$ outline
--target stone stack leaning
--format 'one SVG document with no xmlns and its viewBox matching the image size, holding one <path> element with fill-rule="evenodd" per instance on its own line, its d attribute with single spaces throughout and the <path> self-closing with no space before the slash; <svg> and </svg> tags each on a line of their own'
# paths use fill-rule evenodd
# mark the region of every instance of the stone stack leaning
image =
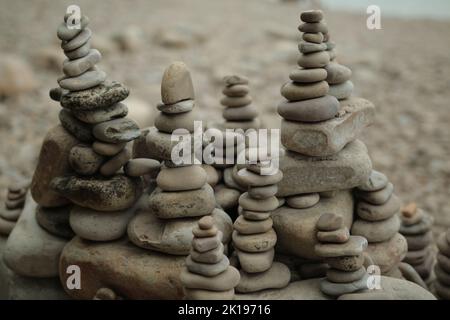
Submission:
<svg viewBox="0 0 450 320">
<path fill-rule="evenodd" d="M 271 212 L 280 206 L 276 196 L 277 190 L 277 183 L 282 180 L 283 174 L 279 169 L 271 166 L 271 159 L 269 155 L 257 154 L 259 149 L 248 149 L 244 151 L 247 155 L 247 160 L 254 159 L 246 167 L 239 170 L 237 174 L 238 182 L 247 187 L 248 191 L 242 194 L 239 199 L 239 216 L 234 224 L 233 239 L 233 245 L 235 249 L 240 267 L 241 280 L 236 288 L 237 292 L 244 293 L 255 292 L 267 289 L 278 289 L 286 287 L 290 280 L 290 271 L 283 263 L 273 262 L 277 237 L 271 216 Z M 262 171 L 266 167 L 267 172 Z"/>
<path fill-rule="evenodd" d="M 364 266 L 364 251 L 367 246 L 367 241 L 364 237 L 358 236 L 350 236 L 348 228 L 344 226 L 343 216 L 325 213 L 319 219 L 317 223 L 317 237 L 319 242 L 315 247 L 316 254 L 325 259 L 325 261 L 331 267 L 327 272 L 327 278 L 321 282 L 321 289 L 324 294 L 335 297 L 367 289 L 367 283 L 368 275 Z"/>
<path fill-rule="evenodd" d="M 438 239 L 437 244 L 439 251 L 437 255 L 437 262 L 434 269 L 436 276 L 436 280 L 434 283 L 434 289 L 437 294 L 441 299 L 450 300 L 450 229 L 440 235 Z"/>
<path fill-rule="evenodd" d="M 356 208 L 357 219 L 355 220 L 351 229 L 351 234 L 365 237 L 369 244 L 367 250 L 368 254 L 372 257 L 374 264 L 380 267 L 382 274 L 401 277 L 398 269 L 398 265 L 403 259 L 407 252 L 407 244 L 405 238 L 399 233 L 400 227 L 400 220 L 399 216 L 401 203 L 399 199 L 394 193 L 394 186 L 389 181 L 385 175 L 377 171 L 373 170 L 367 182 L 357 187 L 355 193 L 358 200 Z"/>
<path fill-rule="evenodd" d="M 192 230 L 194 237 L 192 241 L 192 248 L 189 255 L 186 260 L 186 264 L 181 273 L 180 278 L 183 285 L 186 299 L 193 300 L 230 300 L 234 298 L 234 288 L 239 282 L 239 273 L 232 265 L 231 267 L 227 257 L 224 253 L 224 246 L 222 243 L 222 232 L 217 229 L 211 216 L 205 216 L 200 219 L 197 224 Z"/>
<path fill-rule="evenodd" d="M 425 282 L 430 278 L 434 260 L 434 256 L 432 248 L 433 242 L 432 226 L 434 218 L 421 209 L 417 207 L 416 203 L 412 203 L 402 208 L 400 232 L 406 239 L 408 247 L 408 251 L 403 261 L 411 265 Z"/>
</svg>

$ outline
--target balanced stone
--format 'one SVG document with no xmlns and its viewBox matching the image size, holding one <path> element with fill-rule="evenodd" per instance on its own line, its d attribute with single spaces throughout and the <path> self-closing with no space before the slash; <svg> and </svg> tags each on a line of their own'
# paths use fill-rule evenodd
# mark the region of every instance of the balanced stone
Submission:
<svg viewBox="0 0 450 320">
<path fill-rule="evenodd" d="M 277 235 L 273 229 L 271 229 L 267 232 L 258 234 L 250 235 L 240 235 L 237 231 L 233 231 L 232 237 L 234 245 L 239 249 L 246 252 L 262 252 L 267 251 L 273 248 L 277 241 Z"/>
<path fill-rule="evenodd" d="M 252 234 L 263 233 L 269 231 L 272 227 L 273 223 L 272 219 L 268 219 L 259 221 L 254 221 L 245 219 L 244 216 L 240 215 L 236 220 L 234 224 L 234 229 L 238 231 L 241 234 Z"/>
<path fill-rule="evenodd" d="M 127 118 L 121 118 L 100 123 L 94 126 L 92 131 L 94 136 L 101 141 L 110 143 L 114 143 L 127 142 L 132 140 L 140 136 L 140 131 L 138 126 L 135 121 Z"/>
<path fill-rule="evenodd" d="M 88 28 L 84 28 L 81 32 L 71 39 L 67 41 L 63 41 L 61 45 L 61 48 L 65 51 L 71 51 L 76 49 L 80 47 L 89 41 L 92 35 L 92 31 Z"/>
<path fill-rule="evenodd" d="M 165 104 L 174 104 L 183 100 L 193 100 L 195 96 L 192 82 L 189 70 L 188 70 L 186 65 L 182 62 L 173 62 L 165 71 L 162 79 L 161 86 L 161 92 L 162 102 Z"/>
<path fill-rule="evenodd" d="M 71 168 L 76 172 L 82 175 L 93 175 L 98 171 L 104 160 L 104 157 L 96 153 L 90 146 L 84 145 L 76 145 L 70 150 L 69 161 Z"/>
<path fill-rule="evenodd" d="M 229 121 L 245 121 L 254 119 L 258 115 L 258 111 L 256 107 L 253 105 L 245 105 L 247 106 L 232 108 L 228 108 L 224 109 L 222 114 L 224 119 L 228 120 Z"/>
<path fill-rule="evenodd" d="M 329 258 L 333 258 L 343 256 L 356 256 L 361 254 L 367 248 L 368 244 L 367 240 L 363 237 L 359 236 L 351 236 L 347 242 L 343 243 L 336 244 L 328 243 L 323 244 L 321 243 L 315 245 L 315 250 L 318 255 L 322 257 Z"/>
<path fill-rule="evenodd" d="M 249 196 L 247 192 L 246 192 L 241 195 L 239 199 L 239 203 L 242 208 L 246 210 L 255 211 L 271 211 L 276 209 L 279 205 L 278 199 L 274 196 L 264 199 L 253 199 Z"/>
<path fill-rule="evenodd" d="M 246 77 L 238 75 L 228 75 L 230 76 L 226 76 L 223 78 L 223 82 L 224 82 L 226 86 L 231 86 L 244 84 L 244 85 L 249 83 L 249 81 Z"/>
<path fill-rule="evenodd" d="M 73 176 L 57 177 L 52 180 L 51 187 L 69 200 L 78 205 L 100 211 L 116 211 L 126 209 L 132 206 L 142 192 L 141 180 L 137 178 L 132 178 L 119 174 L 109 178 L 101 177 L 79 177 Z"/>
<path fill-rule="evenodd" d="M 39 225 L 44 229 L 50 233 L 57 236 L 62 238 L 71 239 L 75 234 L 71 228 L 69 223 L 69 219 L 70 213 L 72 206 L 71 205 L 67 206 L 52 208 L 47 208 L 40 206 L 37 207 L 36 212 L 36 219 Z"/>
<path fill-rule="evenodd" d="M 88 70 L 93 67 L 98 63 L 99 63 L 101 59 L 101 55 L 99 51 L 95 49 L 91 49 L 88 54 L 84 57 L 78 59 L 72 60 L 65 60 L 63 64 L 63 70 L 64 74 L 70 77 L 75 77 L 80 75 L 84 73 Z"/>
<path fill-rule="evenodd" d="M 70 111 L 66 109 L 61 109 L 59 115 L 59 119 L 62 125 L 65 129 L 79 140 L 85 142 L 90 142 L 94 140 L 91 130 L 91 125 L 83 122 L 74 117 Z"/>
<path fill-rule="evenodd" d="M 192 230 L 193 235 L 198 238 L 212 237 L 216 235 L 218 231 L 218 229 L 214 226 L 208 229 L 202 229 L 197 226 L 195 226 Z M 211 217 L 209 216 L 204 216 L 207 217 Z"/>
<path fill-rule="evenodd" d="M 251 102 L 252 104 L 252 99 L 250 95 L 245 95 L 247 96 L 239 97 L 230 97 L 226 96 L 220 100 L 220 103 L 224 106 L 232 108 L 236 108 L 245 106 L 250 104 Z"/>
<path fill-rule="evenodd" d="M 374 169 L 369 177 L 369 179 L 365 183 L 358 187 L 359 190 L 364 191 L 371 192 L 378 191 L 385 188 L 388 185 L 389 181 L 387 177 L 382 173 L 375 170 Z"/>
<path fill-rule="evenodd" d="M 386 187 L 380 190 L 371 192 L 363 192 L 361 191 L 357 193 L 358 197 L 363 200 L 374 205 L 382 205 L 386 203 L 392 195 L 394 190 L 394 187 L 392 183 L 388 183 Z"/>
<path fill-rule="evenodd" d="M 323 12 L 320 10 L 306 10 L 301 13 L 300 18 L 302 21 L 310 23 L 319 22 L 323 19 Z"/>
<path fill-rule="evenodd" d="M 339 103 L 334 97 L 328 95 L 308 100 L 289 102 L 290 101 L 282 101 L 278 106 L 277 112 L 285 119 L 288 120 L 303 122 L 319 122 L 331 119 L 337 115 L 339 108 Z M 299 123 L 299 126 L 304 126 L 304 124 Z M 282 134 L 282 136 L 286 137 L 286 133 Z M 289 132 L 293 132 L 292 128 Z M 288 126 L 287 130 L 291 129 Z"/>
<path fill-rule="evenodd" d="M 321 44 L 324 38 L 324 37 L 322 33 L 305 33 L 302 35 L 302 39 L 307 42 L 317 44 Z M 321 51 L 323 51 L 322 49 Z"/>
<path fill-rule="evenodd" d="M 250 220 L 259 221 L 268 219 L 271 215 L 271 213 L 269 212 L 262 212 L 246 210 L 242 210 L 242 215 L 248 220 Z"/>
<path fill-rule="evenodd" d="M 395 215 L 387 219 L 379 221 L 367 221 L 360 219 L 356 220 L 352 226 L 351 233 L 355 235 L 359 235 L 364 237 L 370 242 L 381 242 L 386 241 L 393 237 L 398 231 L 400 227 L 400 221 L 399 216 Z"/>
<path fill-rule="evenodd" d="M 222 259 L 224 251 L 224 247 L 223 243 L 220 243 L 218 247 L 204 252 L 199 252 L 195 250 L 191 249 L 190 253 L 189 253 L 192 259 L 193 260 L 197 262 L 213 264 L 218 263 Z M 194 234 L 195 238 L 197 235 Z"/>
<path fill-rule="evenodd" d="M 340 100 L 348 98 L 352 94 L 354 87 L 353 83 L 349 80 L 340 84 L 332 85 L 330 86 L 328 94 L 333 96 Z"/>
<path fill-rule="evenodd" d="M 298 48 L 300 52 L 305 54 L 310 53 L 322 51 L 325 51 L 327 48 L 326 44 L 322 43 L 316 43 L 305 41 L 303 41 L 299 43 Z M 317 70 L 321 70 L 320 74 L 321 74 L 325 73 L 325 77 L 320 77 L 320 79 L 318 80 L 314 80 L 318 78 L 313 78 L 309 81 L 297 81 L 300 82 L 312 82 L 316 81 L 325 80 L 327 76 L 326 75 L 326 71 L 323 69 L 318 69 Z M 290 75 L 291 80 L 295 81 L 297 80 L 293 79 Z M 318 75 L 319 71 L 315 71 L 317 72 Z M 310 70 L 316 70 L 316 69 L 312 69 Z M 310 38 L 309 36 L 306 37 Z M 307 70 L 309 69 L 304 69 Z"/>
<path fill-rule="evenodd" d="M 115 174 L 121 167 L 127 163 L 131 156 L 130 151 L 126 148 L 123 149 L 123 150 L 103 164 L 100 169 L 100 173 L 104 176 L 111 176 Z"/>
<path fill-rule="evenodd" d="M 195 127 L 194 126 L 194 121 L 198 121 L 200 116 L 195 112 L 184 112 L 186 113 L 173 114 L 165 113 L 161 113 L 156 116 L 155 121 L 155 126 L 159 131 L 170 134 L 174 131 L 178 129 L 184 129 L 190 132 L 190 133 L 194 132 Z"/>
<path fill-rule="evenodd" d="M 215 188 L 215 196 L 217 204 L 221 206 L 224 210 L 227 210 L 236 207 L 238 204 L 238 200 L 241 194 L 240 191 L 232 188 L 229 188 L 222 184 L 218 184 Z"/>
<path fill-rule="evenodd" d="M 370 255 L 373 260 L 374 264 L 379 266 L 381 271 L 383 274 L 391 270 L 401 262 L 404 258 L 407 252 L 407 243 L 405 238 L 400 234 L 396 233 L 393 237 L 386 241 L 375 243 L 370 243 L 366 251 Z"/>
<path fill-rule="evenodd" d="M 343 217 L 341 215 L 337 215 L 332 213 L 325 213 L 320 216 L 320 217 L 317 222 L 316 228 L 320 231 L 332 231 L 337 230 L 337 229 L 342 227 L 344 223 Z"/>
<path fill-rule="evenodd" d="M 278 188 L 276 184 L 272 184 L 274 185 L 270 185 L 261 187 L 253 187 L 249 188 L 248 192 L 249 196 L 255 199 L 262 199 L 269 198 L 276 195 Z"/>
<path fill-rule="evenodd" d="M 348 241 L 350 236 L 350 234 L 348 228 L 344 227 L 343 227 L 333 231 L 319 231 L 317 234 L 317 238 L 320 242 L 331 243 L 344 243 Z"/>
<path fill-rule="evenodd" d="M 200 263 L 193 261 L 190 256 L 187 257 L 186 262 L 186 266 L 189 271 L 193 273 L 200 274 L 205 276 L 212 277 L 216 276 L 226 271 L 229 266 L 229 262 L 228 258 L 224 255 L 222 255 L 222 259 L 217 263 L 214 264 Z"/>
<path fill-rule="evenodd" d="M 325 294 L 333 296 L 342 296 L 340 295 L 351 293 L 362 290 L 366 290 L 368 287 L 367 282 L 368 284 L 368 279 L 369 275 L 365 274 L 362 278 L 352 282 L 346 283 L 335 283 L 325 280 L 321 282 L 321 289 Z"/>
<path fill-rule="evenodd" d="M 300 32 L 309 33 L 318 33 L 327 34 L 328 32 L 328 28 L 326 24 L 321 22 L 315 22 L 313 23 L 308 22 L 301 24 L 298 28 L 298 29 Z"/>
<path fill-rule="evenodd" d="M 222 291 L 229 290 L 229 287 L 235 287 L 239 282 L 240 277 L 238 271 L 234 268 L 227 268 L 225 271 L 215 276 L 212 282 L 210 278 L 195 274 L 187 271 L 187 269 L 183 269 L 180 275 L 180 279 L 186 288 L 193 289 L 198 289 L 215 291 L 219 292 Z"/>
<path fill-rule="evenodd" d="M 326 81 L 330 84 L 339 84 L 344 82 L 350 79 L 352 74 L 351 70 L 347 67 L 343 65 L 337 63 L 331 62 L 324 68 L 327 72 L 327 76 Z"/>
<path fill-rule="evenodd" d="M 243 186 L 255 187 L 259 187 L 271 185 L 276 184 L 282 180 L 283 174 L 281 170 L 278 170 L 275 174 L 269 175 L 259 175 L 252 172 L 246 169 L 242 169 L 237 172 L 237 174 L 233 176 L 237 183 Z"/>
<path fill-rule="evenodd" d="M 220 230 L 215 236 L 206 238 L 196 238 L 195 236 L 192 242 L 192 248 L 196 251 L 201 253 L 206 252 L 212 250 L 216 248 L 222 243 L 223 238 L 223 234 Z"/>
<path fill-rule="evenodd" d="M 107 143 L 99 141 L 95 141 L 92 145 L 93 150 L 97 153 L 104 156 L 113 156 L 117 154 L 125 148 L 126 142 L 118 143 L 117 144 Z"/>
<path fill-rule="evenodd" d="M 141 176 L 155 173 L 159 169 L 161 165 L 159 161 L 151 159 L 145 158 L 134 158 L 136 159 L 129 160 L 124 167 L 124 171 L 126 175 L 134 177 L 138 177 Z"/>
<path fill-rule="evenodd" d="M 433 238 L 432 231 L 430 230 L 423 234 L 411 235 L 404 235 L 404 236 L 407 241 L 409 250 L 419 250 L 424 248 L 431 244 L 433 242 Z"/>
<path fill-rule="evenodd" d="M 83 15 L 80 20 L 80 28 L 69 28 L 66 22 L 62 22 L 59 26 L 57 30 L 57 35 L 60 40 L 64 41 L 68 41 L 72 39 L 78 35 L 78 34 L 84 30 L 89 23 L 89 19 L 88 17 Z"/>
<path fill-rule="evenodd" d="M 286 199 L 287 205 L 293 208 L 302 209 L 311 207 L 315 205 L 319 202 L 320 198 L 320 197 L 318 193 L 313 193 L 309 194 L 305 194 L 296 196 L 289 197 Z"/>
<path fill-rule="evenodd" d="M 370 221 L 378 221 L 387 219 L 400 212 L 401 202 L 400 200 L 394 193 L 385 204 L 379 205 L 375 205 L 368 203 L 364 201 L 359 201 L 356 208 L 356 212 L 360 218 Z"/>
<path fill-rule="evenodd" d="M 315 69 L 306 69 L 298 68 L 290 72 L 289 77 L 291 80 L 297 83 L 305 83 L 318 82 L 326 79 L 327 75 L 326 71 L 325 70 L 321 68 Z"/>
<path fill-rule="evenodd" d="M 366 270 L 363 266 L 361 268 L 357 270 L 352 272 L 348 272 L 342 271 L 335 269 L 328 269 L 327 272 L 327 279 L 332 282 L 337 283 L 347 283 L 359 280 L 360 279 L 366 274 Z"/>
<path fill-rule="evenodd" d="M 173 168 L 163 168 L 159 174 L 156 181 L 159 187 L 164 191 L 182 191 L 193 190 L 202 188 L 205 184 L 207 180 L 207 176 L 205 171 L 201 166 L 197 165 L 192 165 L 190 166 L 181 167 Z"/>
<path fill-rule="evenodd" d="M 433 224 L 434 220 L 433 216 L 428 215 L 424 215 L 421 221 L 413 225 L 407 226 L 403 226 L 400 228 L 400 232 L 405 235 L 411 235 L 422 234 L 430 230 Z"/>
<path fill-rule="evenodd" d="M 281 95 L 290 101 L 297 101 L 311 99 L 321 97 L 326 95 L 329 87 L 327 81 L 318 81 L 320 82 L 308 83 L 303 83 L 289 82 L 282 86 L 281 91 Z"/>
<path fill-rule="evenodd" d="M 67 90 L 74 91 L 78 91 L 88 89 L 96 86 L 102 83 L 106 80 L 106 73 L 98 70 L 94 70 L 90 71 L 89 70 L 75 77 L 65 78 L 58 81 L 58 84 L 63 88 Z"/>
<path fill-rule="evenodd" d="M 235 290 L 242 293 L 249 292 L 254 292 L 263 290 L 268 289 L 282 288 L 286 287 L 289 283 L 291 277 L 289 269 L 283 264 L 278 262 L 274 262 L 270 269 L 265 272 L 261 273 L 248 273 L 242 270 L 240 272 L 240 281 Z"/>
<path fill-rule="evenodd" d="M 330 267 L 338 270 L 347 272 L 351 272 L 355 271 L 359 269 L 363 266 L 365 259 L 365 258 L 364 254 L 357 254 L 359 255 L 345 256 L 340 256 L 327 258 L 327 263 Z"/>
<path fill-rule="evenodd" d="M 124 118 L 128 113 L 128 109 L 126 105 L 122 103 L 117 103 L 112 105 L 105 108 L 94 109 L 90 110 L 80 110 L 74 109 L 72 112 L 73 115 L 80 120 L 87 123 L 94 124 L 111 120 L 118 118 Z"/>
<path fill-rule="evenodd" d="M 195 101 L 193 100 L 184 100 L 178 102 L 174 104 L 166 104 L 160 103 L 157 105 L 157 109 L 162 112 L 164 113 L 173 114 L 185 113 L 186 112 L 192 111 L 195 105 Z"/>
<path fill-rule="evenodd" d="M 235 248 L 239 261 L 239 263 L 243 270 L 248 273 L 256 273 L 263 272 L 267 270 L 272 266 L 274 255 L 275 250 L 273 248 L 269 250 L 263 252 L 251 253 L 239 250 L 240 249 Z"/>
<path fill-rule="evenodd" d="M 87 55 L 89 52 L 91 48 L 90 42 L 89 41 L 87 42 L 81 46 L 73 50 L 69 51 L 64 51 L 64 53 L 68 59 L 74 60 L 75 59 L 81 58 Z"/>
<path fill-rule="evenodd" d="M 301 55 L 298 60 L 297 62 L 300 67 L 307 68 L 320 68 L 324 67 L 330 62 L 330 58 L 329 54 L 325 51 L 320 51 L 322 52 L 315 52 Z"/>
<path fill-rule="evenodd" d="M 227 86 L 225 87 L 222 92 L 225 95 L 229 97 L 241 97 L 246 96 L 249 92 L 249 87 L 250 86 L 241 84 L 242 85 L 237 84 L 239 85 Z"/>
</svg>

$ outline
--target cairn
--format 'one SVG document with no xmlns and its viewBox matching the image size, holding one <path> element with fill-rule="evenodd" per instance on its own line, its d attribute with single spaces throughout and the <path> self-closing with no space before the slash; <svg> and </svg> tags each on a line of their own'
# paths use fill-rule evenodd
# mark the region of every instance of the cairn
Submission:
<svg viewBox="0 0 450 320">
<path fill-rule="evenodd" d="M 319 219 L 317 223 L 317 238 L 319 242 L 315 247 L 315 251 L 317 255 L 323 258 L 330 267 L 327 271 L 326 279 L 322 281 L 320 286 L 323 293 L 327 295 L 335 297 L 367 289 L 368 275 L 364 266 L 364 257 L 363 253 L 367 246 L 367 241 L 364 237 L 358 236 L 350 236 L 348 228 L 344 224 L 343 216 L 325 213 Z"/>
<path fill-rule="evenodd" d="M 386 274 L 401 277 L 398 268 L 399 263 L 403 260 L 407 251 L 407 244 L 405 238 L 399 233 L 400 227 L 400 220 L 399 216 L 401 203 L 399 199 L 394 193 L 394 186 L 389 181 L 385 175 L 377 171 L 373 170 L 367 182 L 357 187 L 355 193 L 358 200 L 356 208 L 357 219 L 355 220 L 351 229 L 351 234 L 365 237 L 369 243 L 367 251 L 373 260 L 374 264 L 380 267 L 382 274 Z"/>
<path fill-rule="evenodd" d="M 439 251 L 437 255 L 437 262 L 434 269 L 436 275 L 436 279 L 433 284 L 435 292 L 441 299 L 450 300 L 450 229 L 440 235 L 438 239 L 437 244 Z"/>
<path fill-rule="evenodd" d="M 403 261 L 411 265 L 425 282 L 430 278 L 434 261 L 434 257 L 432 249 L 433 241 L 432 226 L 434 218 L 418 207 L 414 202 L 401 209 L 401 221 L 400 232 L 406 239 L 408 247 L 408 251 Z"/>
<path fill-rule="evenodd" d="M 181 273 L 180 278 L 183 285 L 186 299 L 193 300 L 230 300 L 234 298 L 234 288 L 239 282 L 239 273 L 230 263 L 226 255 L 224 255 L 224 246 L 222 242 L 222 233 L 214 224 L 214 220 L 209 216 L 205 216 L 200 219 L 192 231 L 194 237 L 192 241 L 192 248 L 189 255 L 186 260 L 186 264 Z"/>
<path fill-rule="evenodd" d="M 25 204 L 26 194 L 29 188 L 30 181 L 24 181 L 19 183 L 13 184 L 8 187 L 8 191 L 6 196 L 5 207 L 0 210 L 0 236 L 6 237 L 10 234 L 22 212 L 23 208 Z"/>
<path fill-rule="evenodd" d="M 239 197 L 239 215 L 234 224 L 233 243 L 241 270 L 240 269 L 241 279 L 235 290 L 241 293 L 255 292 L 267 289 L 284 288 L 290 283 L 290 271 L 285 265 L 279 262 L 273 262 L 277 237 L 271 216 L 271 212 L 280 206 L 276 196 L 277 190 L 277 183 L 282 180 L 283 174 L 276 168 L 272 168 L 271 157 L 263 154 L 256 148 L 245 149 L 247 166 L 239 170 L 236 177 L 241 185 L 245 185 L 248 190 Z"/>
</svg>

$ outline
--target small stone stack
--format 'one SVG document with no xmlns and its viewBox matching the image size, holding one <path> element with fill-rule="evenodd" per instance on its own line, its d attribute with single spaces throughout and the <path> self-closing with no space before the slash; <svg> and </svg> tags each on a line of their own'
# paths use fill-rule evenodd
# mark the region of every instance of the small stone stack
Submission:
<svg viewBox="0 0 450 320">
<path fill-rule="evenodd" d="M 258 117 L 258 110 L 252 103 L 252 99 L 249 93 L 249 80 L 243 76 L 235 75 L 224 76 L 223 82 L 224 80 L 225 87 L 222 92 L 226 96 L 221 99 L 221 103 L 225 108 L 222 115 L 225 120 L 223 127 L 226 129 L 240 129 L 244 130 L 251 129 L 256 129 L 260 127 L 260 121 Z"/>
<path fill-rule="evenodd" d="M 22 211 L 25 204 L 26 194 L 30 185 L 30 181 L 26 181 L 14 184 L 9 186 L 5 203 L 5 207 L 0 210 L 0 236 L 8 236 L 14 227 Z"/>
<path fill-rule="evenodd" d="M 126 224 L 132 214 L 129 210 L 137 200 L 141 190 L 140 178 L 128 177 L 123 174 L 122 167 L 127 163 L 131 156 L 126 144 L 140 136 L 139 127 L 133 120 L 126 118 L 128 107 L 121 102 L 128 96 L 129 90 L 119 83 L 107 81 L 105 73 L 96 67 L 102 58 L 99 51 L 91 48 L 90 42 L 92 31 L 87 27 L 89 20 L 85 15 L 80 20 L 81 29 L 68 29 L 66 15 L 56 34 L 62 42 L 61 46 L 67 58 L 63 64 L 64 76 L 57 80 L 61 88 L 51 89 L 50 96 L 61 103 L 62 109 L 59 114 L 59 118 L 66 135 L 72 136 L 76 142 L 70 142 L 71 146 L 68 157 L 68 162 L 72 175 L 59 176 L 51 181 L 51 187 L 64 197 L 76 204 L 70 211 L 70 225 L 77 235 L 85 239 L 96 241 L 110 241 L 120 237 L 126 232 Z M 63 224 L 62 215 L 69 210 L 54 209 L 55 205 L 48 204 L 39 200 L 37 188 L 33 188 L 33 195 L 41 207 L 38 217 L 41 225 Z M 39 185 L 38 175 L 34 175 L 33 186 Z M 71 233 L 64 232 L 68 238 Z M 68 215 L 65 221 L 69 222 Z"/>
<path fill-rule="evenodd" d="M 186 264 L 181 273 L 180 278 L 184 288 L 185 294 L 185 298 L 191 300 L 231 300 L 234 296 L 234 288 L 239 282 L 240 277 L 238 270 L 231 266 L 227 257 L 224 253 L 224 246 L 222 243 L 222 232 L 217 229 L 211 216 L 205 216 L 198 221 L 198 223 L 192 230 L 193 235 L 192 248 L 189 255 L 186 260 Z"/>
<path fill-rule="evenodd" d="M 417 272 L 424 281 L 428 280 L 431 274 L 434 260 L 433 250 L 432 252 L 433 236 L 432 231 L 433 217 L 428 214 L 421 209 L 414 203 L 411 203 L 402 209 L 400 232 L 406 239 L 408 246 L 408 252 L 403 261 L 411 265 Z"/>
<path fill-rule="evenodd" d="M 248 190 L 239 197 L 239 211 L 240 215 L 234 223 L 233 243 L 241 269 L 241 280 L 236 290 L 241 293 L 255 292 L 267 289 L 279 289 L 288 285 L 290 280 L 290 270 L 283 263 L 273 262 L 277 237 L 271 216 L 272 211 L 279 207 L 279 203 L 276 194 L 278 190 L 277 183 L 282 180 L 283 174 L 276 168 L 271 168 L 271 158 L 267 155 L 258 154 L 258 149 L 246 149 L 247 160 L 255 159 L 244 168 L 238 171 L 237 177 L 240 184 L 247 186 Z M 262 168 L 270 169 L 270 173 L 262 173 Z M 251 153 L 254 153 L 252 158 Z"/>
<path fill-rule="evenodd" d="M 433 285 L 436 293 L 441 299 L 450 300 L 450 229 L 440 235 L 438 239 L 437 244 L 439 251 L 437 255 L 437 263 L 434 268 L 436 276 L 436 280 Z"/>
<path fill-rule="evenodd" d="M 351 234 L 365 237 L 369 243 L 367 251 L 372 258 L 375 264 L 380 267 L 382 274 L 387 274 L 393 276 L 400 276 L 397 266 L 403 259 L 407 251 L 407 244 L 405 238 L 399 233 L 400 227 L 400 220 L 399 215 L 401 204 L 399 199 L 394 193 L 394 186 L 389 181 L 385 175 L 377 171 L 373 170 L 367 182 L 357 187 L 355 193 L 358 200 L 356 208 L 357 219 L 355 220 L 351 229 Z"/>
<path fill-rule="evenodd" d="M 324 294 L 335 297 L 367 289 L 367 283 L 368 275 L 364 266 L 364 251 L 367 247 L 367 241 L 364 237 L 358 236 L 350 236 L 348 228 L 344 226 L 344 221 L 341 215 L 326 213 L 321 216 L 317 222 L 317 238 L 319 242 L 315 247 L 316 254 L 320 257 L 324 258 L 326 263 L 331 267 L 327 272 L 327 277 L 321 283 L 321 289 Z"/>
</svg>

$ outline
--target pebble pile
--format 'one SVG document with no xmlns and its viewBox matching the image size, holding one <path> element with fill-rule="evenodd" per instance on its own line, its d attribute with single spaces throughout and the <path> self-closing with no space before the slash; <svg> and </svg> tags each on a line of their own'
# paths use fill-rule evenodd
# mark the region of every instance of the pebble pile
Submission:
<svg viewBox="0 0 450 320">
<path fill-rule="evenodd" d="M 434 269 L 436 276 L 436 280 L 434 283 L 434 288 L 437 294 L 441 299 L 450 300 L 450 229 L 440 235 L 437 241 L 437 245 L 440 252 L 437 255 L 437 262 Z"/>
<path fill-rule="evenodd" d="M 13 229 L 16 223 L 22 212 L 23 208 L 25 204 L 26 194 L 30 185 L 30 181 L 24 181 L 19 183 L 13 184 L 9 186 L 6 198 L 5 205 L 0 211 L 0 236 L 8 236 Z"/>
</svg>

